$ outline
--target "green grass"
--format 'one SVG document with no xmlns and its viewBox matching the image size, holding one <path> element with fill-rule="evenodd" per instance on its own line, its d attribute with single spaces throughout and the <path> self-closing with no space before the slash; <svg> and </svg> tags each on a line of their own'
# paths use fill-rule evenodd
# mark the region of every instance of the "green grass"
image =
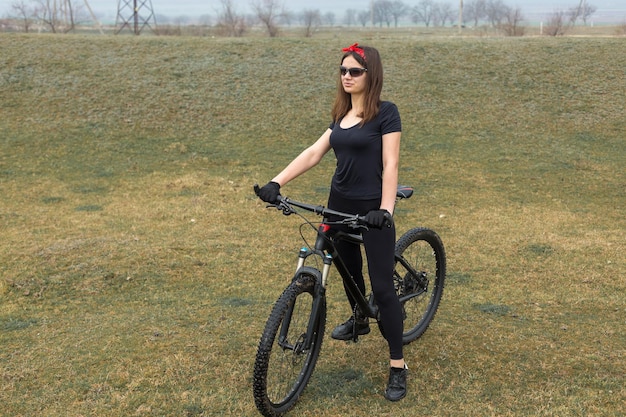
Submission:
<svg viewBox="0 0 626 417">
<path fill-rule="evenodd" d="M 338 34 L 321 39 L 218 39 L 202 38 L 0 35 L 0 225 L 3 241 L 0 250 L 0 414 L 10 416 L 255 415 L 250 378 L 257 341 L 272 304 L 289 280 L 300 244 L 296 219 L 265 210 L 252 194 L 252 183 L 263 183 L 321 134 L 327 125 L 340 49 L 354 40 L 380 48 L 386 69 L 384 95 L 398 104 L 403 120 L 401 182 L 417 187 L 416 197 L 398 206 L 397 221 L 401 232 L 417 224 L 437 230 L 445 242 L 449 261 L 449 280 L 439 312 L 427 334 L 404 351 L 411 368 L 409 397 L 391 405 L 381 395 L 386 380 L 386 345 L 376 330 L 354 346 L 326 339 L 312 380 L 292 416 L 416 416 L 617 416 L 624 411 L 625 355 L 626 154 L 624 104 L 626 58 L 620 38 L 445 38 L 367 31 L 355 39 Z M 283 189 L 290 196 L 324 204 L 334 160 L 330 155 L 315 169 Z M 337 274 L 330 276 L 328 329 L 349 314 Z"/>
</svg>

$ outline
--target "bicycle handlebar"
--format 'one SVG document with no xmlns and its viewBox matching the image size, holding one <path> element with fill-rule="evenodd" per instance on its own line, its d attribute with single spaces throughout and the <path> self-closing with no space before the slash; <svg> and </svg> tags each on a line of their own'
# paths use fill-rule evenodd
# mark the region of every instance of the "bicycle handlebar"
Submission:
<svg viewBox="0 0 626 417">
<path fill-rule="evenodd" d="M 331 216 L 344 218 L 349 223 L 353 223 L 357 225 L 372 226 L 365 219 L 365 217 L 357 214 L 350 214 L 341 212 L 327 208 L 321 205 L 314 205 L 297 201 L 278 195 L 278 204 L 267 203 L 271 206 L 283 211 L 283 214 L 287 215 L 295 213 L 292 206 L 298 207 L 324 217 Z M 393 221 L 392 215 L 388 212 L 385 215 L 385 226 L 390 228 Z M 255 183 L 254 188 L 255 193 L 258 197 L 259 186 Z"/>
</svg>

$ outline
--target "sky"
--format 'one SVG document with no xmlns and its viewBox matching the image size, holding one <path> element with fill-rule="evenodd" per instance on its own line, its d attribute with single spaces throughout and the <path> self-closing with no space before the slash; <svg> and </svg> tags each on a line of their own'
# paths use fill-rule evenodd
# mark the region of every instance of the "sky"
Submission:
<svg viewBox="0 0 626 417">
<path fill-rule="evenodd" d="M 177 17 L 184 16 L 195 17 L 203 15 L 216 15 L 221 8 L 221 0 L 146 0 L 152 3 L 152 8 L 155 14 L 171 17 Z M 334 12 L 340 21 L 347 9 L 363 10 L 369 6 L 369 0 L 314 0 L 283 0 L 283 4 L 291 11 L 296 12 L 308 9 L 316 9 L 323 13 L 328 12 Z M 549 15 L 558 10 L 565 10 L 578 5 L 579 0 L 503 0 L 505 4 L 515 7 L 519 6 L 524 13 L 535 15 L 542 14 Z M 614 17 L 613 21 L 620 22 L 626 20 L 626 0 L 585 0 L 590 4 L 597 7 L 596 15 Z M 119 0 L 71 0 L 76 4 L 81 4 L 86 1 L 98 16 L 116 16 Z M 238 13 L 246 13 L 250 11 L 250 5 L 253 0 L 233 0 Z M 21 0 L 0 0 L 0 17 L 5 16 L 10 12 L 11 4 Z M 459 5 L 457 0 L 434 0 L 438 2 L 447 2 L 455 6 Z M 409 5 L 417 5 L 420 0 L 402 0 Z M 22 0 L 28 4 L 33 0 Z"/>
</svg>

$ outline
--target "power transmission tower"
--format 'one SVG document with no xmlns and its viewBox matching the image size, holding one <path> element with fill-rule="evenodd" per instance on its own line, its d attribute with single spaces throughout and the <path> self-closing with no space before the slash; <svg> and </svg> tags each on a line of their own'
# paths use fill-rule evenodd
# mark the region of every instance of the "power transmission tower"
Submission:
<svg viewBox="0 0 626 417">
<path fill-rule="evenodd" d="M 53 0 L 52 4 L 49 2 L 45 4 L 45 10 L 50 16 L 51 21 L 55 22 L 54 24 L 67 29 L 68 30 L 74 30 L 76 22 L 75 20 L 76 16 L 76 10 L 72 1 L 70 0 Z M 96 24 L 101 34 L 104 34 L 101 23 L 98 20 L 90 6 L 88 0 L 83 0 L 84 4 L 88 10 L 94 23 Z"/>
<path fill-rule="evenodd" d="M 140 35 L 141 31 L 146 27 L 150 28 L 156 34 L 156 19 L 152 4 L 152 0 L 118 0 L 118 10 L 116 20 L 116 34 L 120 33 L 123 29 L 127 28 L 132 31 L 135 35 Z"/>
<path fill-rule="evenodd" d="M 100 34 L 104 35 L 104 34 L 101 23 L 98 20 L 90 6 L 88 2 L 88 0 L 84 0 L 84 3 L 88 10 L 93 20 L 98 26 L 99 32 L 100 30 Z"/>
</svg>

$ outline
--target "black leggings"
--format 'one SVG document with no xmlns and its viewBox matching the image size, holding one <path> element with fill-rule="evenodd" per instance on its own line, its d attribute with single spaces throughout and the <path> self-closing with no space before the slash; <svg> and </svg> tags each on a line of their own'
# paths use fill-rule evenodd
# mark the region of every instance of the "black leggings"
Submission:
<svg viewBox="0 0 626 417">
<path fill-rule="evenodd" d="M 373 294 L 379 309 L 381 322 L 384 328 L 390 351 L 390 360 L 403 359 L 403 347 L 402 338 L 403 328 L 402 309 L 394 288 L 393 278 L 395 239 L 395 225 L 381 229 L 371 228 L 362 232 L 368 264 L 368 270 Z M 337 245 L 338 252 L 362 293 L 365 294 L 365 284 L 362 270 L 363 262 L 360 245 L 341 240 Z M 339 197 L 331 192 L 328 204 L 329 208 L 341 212 L 364 215 L 371 210 L 380 209 L 380 199 L 372 200 L 350 200 Z M 353 310 L 357 303 L 345 290 Z M 338 230 L 345 226 L 332 226 Z"/>
</svg>

